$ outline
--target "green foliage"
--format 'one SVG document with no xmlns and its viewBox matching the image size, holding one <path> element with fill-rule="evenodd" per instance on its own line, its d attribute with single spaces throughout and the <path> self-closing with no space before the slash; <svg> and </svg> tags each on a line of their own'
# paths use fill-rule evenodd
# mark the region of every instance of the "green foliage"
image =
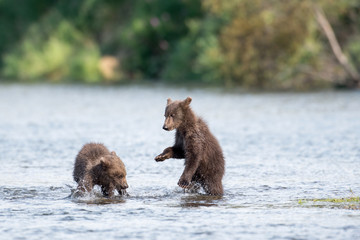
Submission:
<svg viewBox="0 0 360 240">
<path fill-rule="evenodd" d="M 353 62 L 357 67 L 360 71 L 360 36 L 357 36 L 349 41 L 346 47 L 346 51 L 347 53 L 351 58 Z"/>
<path fill-rule="evenodd" d="M 163 70 L 168 63 L 168 59 L 172 52 L 178 45 L 182 45 L 181 40 L 183 36 L 187 34 L 189 30 L 186 24 L 187 20 L 200 17 L 202 13 L 199 0 L 191 1 L 190 0 L 182 1 L 152 0 L 153 1 L 137 1 L 134 5 L 134 11 L 127 26 L 124 26 L 120 39 L 120 43 L 125 49 L 127 61 L 126 70 L 142 78 L 150 78 L 152 79 L 161 77 Z"/>
<path fill-rule="evenodd" d="M 169 57 L 169 62 L 165 68 L 162 77 L 171 81 L 197 80 L 206 83 L 217 83 L 221 77 L 219 69 L 220 69 L 223 62 L 219 43 L 216 35 L 220 25 L 219 20 L 210 18 L 205 21 L 195 20 L 189 20 L 186 24 L 190 32 L 183 38 L 180 41 L 176 47 L 171 53 Z"/>
<path fill-rule="evenodd" d="M 20 5 L 19 1 L 3 0 L 0 3 L 0 55 L 4 54 L 9 48 L 13 48 L 16 44 L 22 37 L 29 27 L 40 19 L 44 13 L 54 6 L 55 0 L 32 0 L 22 1 Z M 1 65 L 1 58 L 0 60 L 0 67 Z"/>
<path fill-rule="evenodd" d="M 5 55 L 3 73 L 5 77 L 33 81 L 39 78 L 54 81 L 69 79 L 79 80 L 87 82 L 95 82 L 101 80 L 101 78 L 98 67 L 98 62 L 100 57 L 100 53 L 95 44 L 90 40 L 85 37 L 82 33 L 75 29 L 69 21 L 63 19 L 56 11 L 44 18 L 40 24 L 31 26 L 20 45 L 12 51 Z"/>
<path fill-rule="evenodd" d="M 215 0 L 213 5 L 208 3 L 209 7 L 217 14 L 221 14 L 225 10 L 231 17 L 228 23 L 223 27 L 219 37 L 226 65 L 223 70 L 222 77 L 229 79 L 232 83 L 250 87 L 273 88 L 286 88 L 288 84 L 289 78 L 302 80 L 298 70 L 300 66 L 309 66 L 313 64 L 313 58 L 318 52 L 317 45 L 313 38 L 314 35 L 311 26 L 311 9 L 307 2 L 292 1 L 287 3 L 276 1 L 265 2 L 260 0 L 253 1 L 232 1 L 232 5 L 228 2 L 221 3 Z M 295 79 L 291 84 L 295 84 Z"/>
<path fill-rule="evenodd" d="M 356 68 L 360 71 L 360 2 L 355 0 L 296 0 L 292 1 L 262 0 L 188 0 L 178 1 L 156 0 L 139 1 L 121 0 L 28 0 L 20 4 L 12 0 L 0 0 L 0 76 L 16 80 L 36 81 L 40 80 L 93 82 L 114 81 L 122 79 L 140 79 L 161 80 L 171 82 L 198 82 L 204 84 L 270 89 L 306 89 L 330 86 L 346 80 L 346 73 L 336 61 L 327 40 L 322 33 L 314 17 L 313 10 L 314 4 L 321 6 L 334 29 L 340 44 Z M 109 56 L 117 63 L 115 79 L 108 79 L 99 65 L 104 56 Z"/>
</svg>

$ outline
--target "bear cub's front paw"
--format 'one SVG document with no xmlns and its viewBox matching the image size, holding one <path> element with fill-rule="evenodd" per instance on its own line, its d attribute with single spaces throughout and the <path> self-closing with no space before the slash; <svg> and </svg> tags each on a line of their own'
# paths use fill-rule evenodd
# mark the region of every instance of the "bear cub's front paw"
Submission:
<svg viewBox="0 0 360 240">
<path fill-rule="evenodd" d="M 155 161 L 160 162 L 158 161 L 163 161 L 169 158 L 169 154 L 168 153 L 162 154 L 164 153 L 160 154 L 159 155 L 155 157 Z"/>
<path fill-rule="evenodd" d="M 178 185 L 182 188 L 189 188 L 190 186 L 190 181 L 189 181 L 185 179 L 181 179 L 178 181 Z"/>
<path fill-rule="evenodd" d="M 163 155 L 164 154 L 161 154 L 155 157 L 155 161 L 159 162 L 160 161 L 164 161 L 165 159 Z"/>
</svg>

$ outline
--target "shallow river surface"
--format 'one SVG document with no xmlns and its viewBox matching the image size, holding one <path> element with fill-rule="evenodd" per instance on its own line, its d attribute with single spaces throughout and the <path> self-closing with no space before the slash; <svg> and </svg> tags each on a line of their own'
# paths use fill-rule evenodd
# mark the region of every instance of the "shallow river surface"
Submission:
<svg viewBox="0 0 360 240">
<path fill-rule="evenodd" d="M 0 239 L 234 239 L 360 239 L 360 210 L 352 210 L 340 203 L 313 202 L 312 199 L 340 198 L 360 195 L 360 92 L 280 93 L 227 93 L 220 90 L 208 90 L 139 86 L 106 87 L 43 85 L 0 85 Z M 191 95 L 193 110 L 205 119 L 222 146 L 226 161 L 226 171 L 223 181 L 225 193 L 222 198 L 206 196 L 203 191 L 196 193 L 185 192 L 176 185 L 184 167 L 184 160 L 172 159 L 157 163 L 153 158 L 165 148 L 173 144 L 175 133 L 162 130 L 166 98 L 183 99 Z M 118 154 L 126 165 L 129 196 L 116 196 L 110 199 L 102 197 L 98 187 L 85 197 L 75 197 L 71 194 L 77 186 L 71 177 L 76 154 L 86 142 L 101 142 Z"/>
</svg>

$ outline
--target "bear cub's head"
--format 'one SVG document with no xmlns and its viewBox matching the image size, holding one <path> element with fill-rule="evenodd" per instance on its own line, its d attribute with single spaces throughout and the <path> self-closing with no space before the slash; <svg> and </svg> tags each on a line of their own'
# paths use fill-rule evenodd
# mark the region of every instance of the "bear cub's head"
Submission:
<svg viewBox="0 0 360 240">
<path fill-rule="evenodd" d="M 115 189 L 120 193 L 118 194 L 122 194 L 124 189 L 128 188 L 128 186 L 126 178 L 126 171 L 124 163 L 121 160 L 116 154 L 115 152 L 111 152 L 111 154 L 106 155 L 102 157 L 101 156 L 100 163 L 102 173 L 99 177 L 99 181 L 102 186 L 107 186 L 111 189 Z"/>
<path fill-rule="evenodd" d="M 165 111 L 165 121 L 163 127 L 164 130 L 169 131 L 176 129 L 180 127 L 184 121 L 185 117 L 185 114 L 188 109 L 192 99 L 188 96 L 185 100 L 181 101 L 172 101 L 169 97 L 167 100 L 167 105 Z"/>
</svg>

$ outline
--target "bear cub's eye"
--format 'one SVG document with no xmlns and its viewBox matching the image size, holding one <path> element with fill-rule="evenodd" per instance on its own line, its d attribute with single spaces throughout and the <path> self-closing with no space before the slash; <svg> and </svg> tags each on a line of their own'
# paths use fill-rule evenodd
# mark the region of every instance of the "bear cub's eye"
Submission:
<svg viewBox="0 0 360 240">
<path fill-rule="evenodd" d="M 172 114 L 169 116 L 174 117 L 175 117 L 175 114 Z"/>
</svg>

